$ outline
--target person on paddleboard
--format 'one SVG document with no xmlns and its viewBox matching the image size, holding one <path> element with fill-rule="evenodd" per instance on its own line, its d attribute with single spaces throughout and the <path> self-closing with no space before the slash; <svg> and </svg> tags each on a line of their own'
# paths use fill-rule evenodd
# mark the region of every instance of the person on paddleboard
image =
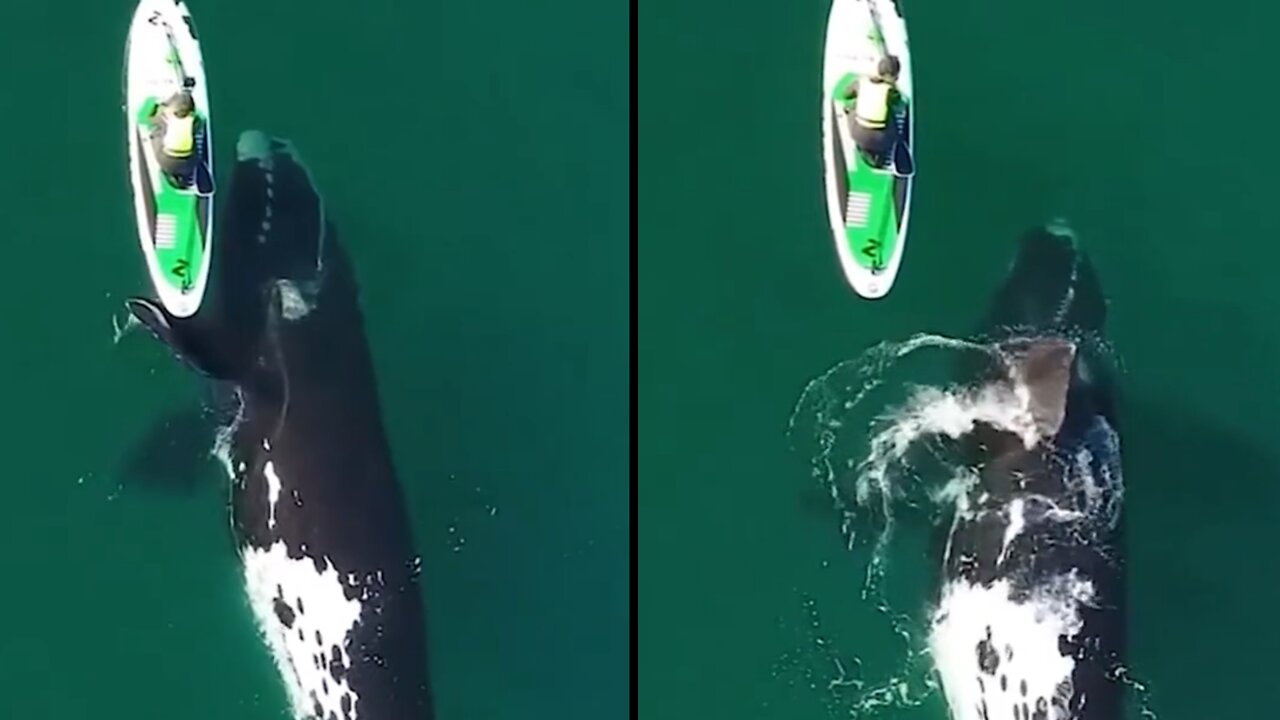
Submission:
<svg viewBox="0 0 1280 720">
<path fill-rule="evenodd" d="M 156 103 L 149 113 L 150 139 L 158 162 L 164 172 L 177 181 L 191 178 L 197 158 L 197 138 L 203 130 L 202 123 L 196 114 L 194 100 L 188 88 L 183 88 L 165 101 Z"/>
<path fill-rule="evenodd" d="M 886 55 L 880 59 L 875 74 L 861 76 L 845 88 L 843 95 L 845 109 L 850 112 L 849 129 L 854 140 L 863 151 L 872 157 L 882 159 L 892 150 L 896 137 L 896 129 L 893 121 L 892 110 L 898 99 L 895 84 L 901 68 L 899 59 L 893 55 Z"/>
</svg>

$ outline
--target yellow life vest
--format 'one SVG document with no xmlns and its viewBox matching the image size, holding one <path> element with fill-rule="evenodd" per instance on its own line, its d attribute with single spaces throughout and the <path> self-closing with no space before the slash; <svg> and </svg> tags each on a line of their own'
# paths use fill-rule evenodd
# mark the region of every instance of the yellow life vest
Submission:
<svg viewBox="0 0 1280 720">
<path fill-rule="evenodd" d="M 175 158 L 184 158 L 190 156 L 194 147 L 194 123 L 195 117 L 194 113 L 184 118 L 179 118 L 170 114 L 166 117 L 165 130 L 163 141 L 163 148 L 166 154 Z"/>
<path fill-rule="evenodd" d="M 864 77 L 859 80 L 855 109 L 855 118 L 859 125 L 869 129 L 881 129 L 886 126 L 889 112 L 889 94 L 891 90 L 891 84 Z"/>
</svg>

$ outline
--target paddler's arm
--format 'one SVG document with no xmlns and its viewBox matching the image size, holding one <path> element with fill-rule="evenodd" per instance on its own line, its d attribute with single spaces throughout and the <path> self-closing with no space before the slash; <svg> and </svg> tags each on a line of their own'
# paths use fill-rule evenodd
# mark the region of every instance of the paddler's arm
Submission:
<svg viewBox="0 0 1280 720">
<path fill-rule="evenodd" d="M 849 75 L 844 84 L 838 88 L 837 96 L 841 102 L 842 106 L 847 109 L 851 106 L 856 98 L 857 93 L 858 81 L 857 76 Z"/>
<path fill-rule="evenodd" d="M 148 97 L 141 106 L 138 116 L 138 122 L 143 125 L 149 126 L 151 123 L 151 119 L 155 113 L 159 102 L 153 97 Z"/>
</svg>

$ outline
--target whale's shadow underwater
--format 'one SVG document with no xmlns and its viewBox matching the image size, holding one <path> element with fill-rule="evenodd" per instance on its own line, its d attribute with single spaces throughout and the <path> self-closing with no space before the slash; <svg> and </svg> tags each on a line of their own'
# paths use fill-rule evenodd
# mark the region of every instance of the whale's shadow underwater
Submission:
<svg viewBox="0 0 1280 720">
<path fill-rule="evenodd" d="M 111 475 L 123 488 L 136 489 L 149 493 L 177 494 L 186 497 L 200 496 L 226 475 L 218 467 L 211 453 L 212 448 L 210 440 L 224 421 L 213 405 L 193 401 L 188 404 L 180 405 L 150 421 L 141 435 L 133 439 L 115 461 Z"/>
<path fill-rule="evenodd" d="M 434 717 L 428 674 L 420 564 L 383 427 L 373 366 L 365 338 L 355 275 L 308 170 L 290 142 L 253 130 L 240 135 L 232 178 L 220 191 L 222 206 L 209 293 L 199 313 L 188 319 L 175 318 L 154 300 L 135 296 L 126 303 L 131 314 L 183 362 L 209 380 L 210 407 L 183 409 L 160 420 L 121 461 L 121 467 L 144 485 L 199 487 L 178 476 L 195 471 L 211 446 L 229 478 L 231 524 L 249 603 L 285 686 L 294 717 L 321 720 L 407 720 Z"/>
<path fill-rule="evenodd" d="M 1274 635 L 1261 629 L 1272 626 L 1272 608 L 1280 605 L 1280 586 L 1267 580 L 1271 543 L 1280 506 L 1280 456 L 1216 424 L 1173 400 L 1126 393 L 1122 406 L 1128 420 L 1125 438 L 1127 473 L 1143 482 L 1132 484 L 1125 495 L 1133 604 L 1144 609 L 1129 617 L 1135 652 L 1131 658 L 1135 675 L 1150 686 L 1155 711 L 1161 718 L 1168 707 L 1187 717 L 1235 717 L 1253 714 L 1270 691 Z M 1208 692 L 1205 688 L 1250 688 L 1239 693 Z"/>
</svg>

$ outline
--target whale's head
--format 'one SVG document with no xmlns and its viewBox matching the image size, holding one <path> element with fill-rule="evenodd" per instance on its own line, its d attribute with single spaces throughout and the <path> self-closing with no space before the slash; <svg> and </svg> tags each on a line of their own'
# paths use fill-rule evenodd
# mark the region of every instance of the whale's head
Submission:
<svg viewBox="0 0 1280 720">
<path fill-rule="evenodd" d="M 992 301 L 984 326 L 986 332 L 998 334 L 1014 329 L 1022 331 L 1048 331 L 1100 333 L 1106 321 L 1106 299 L 1089 257 L 1079 245 L 1075 233 L 1060 220 L 1028 230 L 1021 238 L 1005 279 Z"/>
<path fill-rule="evenodd" d="M 240 380 L 254 361 L 264 338 L 276 329 L 306 322 L 322 303 L 321 293 L 334 275 L 344 275 L 345 259 L 336 245 L 333 230 L 326 217 L 323 199 L 298 151 L 290 141 L 250 129 L 239 137 L 230 182 L 214 196 L 220 210 L 215 234 L 209 303 L 191 318 L 176 318 L 154 299 L 135 297 L 125 302 L 132 315 L 197 371 L 217 379 Z"/>
<path fill-rule="evenodd" d="M 1019 348 L 1039 344 L 1042 348 L 1070 346 L 1068 375 L 1054 377 L 1055 387 L 1043 388 L 1048 396 L 1061 397 L 1077 416 L 1101 413 L 1114 421 L 1113 359 L 1103 340 L 1107 313 L 1107 299 L 1089 256 L 1080 245 L 1074 232 L 1060 220 L 1029 229 L 1019 238 L 1008 272 L 993 296 L 979 331 L 985 340 L 1012 352 L 998 352 L 991 358 L 970 357 L 960 364 L 964 380 L 1002 380 L 1028 360 Z M 1050 355 L 1055 358 L 1068 358 L 1060 348 Z M 1066 382 L 1065 388 L 1058 387 L 1059 377 Z"/>
</svg>

